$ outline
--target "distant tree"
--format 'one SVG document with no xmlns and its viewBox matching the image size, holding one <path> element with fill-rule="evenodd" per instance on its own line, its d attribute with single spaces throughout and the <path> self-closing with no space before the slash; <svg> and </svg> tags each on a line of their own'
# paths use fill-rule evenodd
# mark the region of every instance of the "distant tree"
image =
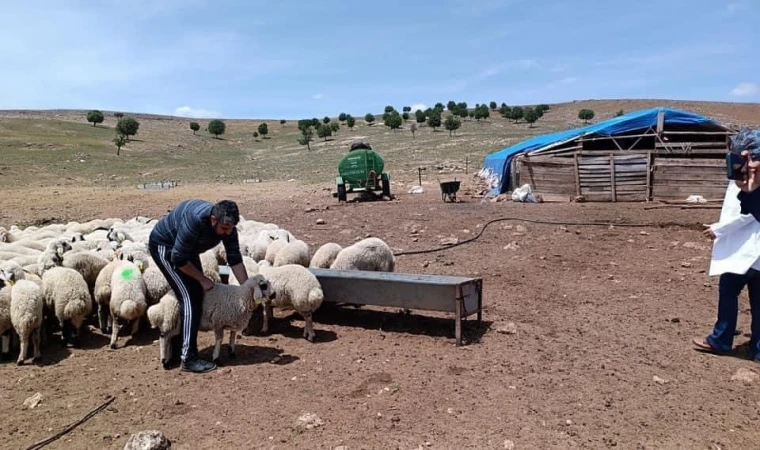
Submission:
<svg viewBox="0 0 760 450">
<path fill-rule="evenodd" d="M 473 119 L 475 116 L 475 112 L 474 110 L 471 110 L 467 111 L 467 116 L 471 119 Z"/>
<path fill-rule="evenodd" d="M 433 109 L 436 110 L 440 111 L 438 112 L 443 112 L 445 108 L 443 104 L 444 103 L 439 102 L 435 104 Z"/>
<path fill-rule="evenodd" d="M 444 122 L 444 128 L 450 132 L 450 136 L 452 136 L 452 132 L 453 132 L 461 127 L 461 121 L 457 118 L 452 115 L 449 115 Z"/>
<path fill-rule="evenodd" d="M 484 119 L 488 119 L 490 116 L 490 112 L 487 105 L 483 104 L 477 107 L 474 112 L 474 116 L 476 120 Z"/>
<path fill-rule="evenodd" d="M 620 109 L 616 114 L 615 112 L 615 117 L 619 117 L 624 115 L 625 113 L 623 109 Z"/>
<path fill-rule="evenodd" d="M 118 118 L 117 119 L 117 120 L 122 118 L 124 115 L 124 114 L 120 112 L 116 112 L 115 114 L 114 112 L 114 117 Z"/>
<path fill-rule="evenodd" d="M 432 108 L 427 108 L 424 112 L 425 116 L 428 117 L 435 112 L 434 111 Z"/>
<path fill-rule="evenodd" d="M 369 113 L 365 115 L 365 122 L 370 126 L 374 123 L 375 119 L 374 115 L 370 113 Z"/>
<path fill-rule="evenodd" d="M 469 116 L 469 112 L 467 103 L 465 102 L 464 102 L 457 103 L 455 114 L 456 115 L 460 116 L 458 117 L 466 118 Z"/>
<path fill-rule="evenodd" d="M 341 122 L 345 122 L 347 119 L 347 114 L 345 113 L 340 113 L 338 117 L 338 120 Z"/>
<path fill-rule="evenodd" d="M 306 145 L 308 150 L 310 151 L 310 143 L 313 139 L 313 130 L 311 126 L 304 126 L 301 130 L 301 136 L 298 141 L 300 145 Z M 310 122 L 312 121 L 307 119 L 306 121 Z"/>
<path fill-rule="evenodd" d="M 338 122 L 333 122 L 329 124 L 331 129 L 332 133 L 337 134 L 337 133 L 340 128 L 340 126 Z"/>
<path fill-rule="evenodd" d="M 400 128 L 403 122 L 401 117 L 398 112 L 394 112 L 390 114 L 387 118 L 384 123 L 392 130 L 396 130 Z"/>
<path fill-rule="evenodd" d="M 256 142 L 257 140 L 258 142 L 259 132 L 255 131 L 254 131 L 253 135 Z"/>
<path fill-rule="evenodd" d="M 543 113 L 544 113 L 550 110 L 550 109 L 549 105 L 545 104 L 538 104 L 535 109 L 536 111 L 540 111 Z"/>
<path fill-rule="evenodd" d="M 94 128 L 97 124 L 104 122 L 104 116 L 102 112 L 98 110 L 90 110 L 86 115 L 86 117 L 87 121 L 93 123 Z"/>
<path fill-rule="evenodd" d="M 226 130 L 226 126 L 224 122 L 218 119 L 214 119 L 209 122 L 207 127 L 209 132 L 214 135 L 218 139 L 219 135 L 224 134 Z"/>
<path fill-rule="evenodd" d="M 190 122 L 189 126 L 192 131 L 195 136 L 196 132 L 200 130 L 200 125 L 196 122 Z"/>
<path fill-rule="evenodd" d="M 318 137 L 323 138 L 326 142 L 328 137 L 332 136 L 332 130 L 330 126 L 326 124 L 324 124 L 319 127 L 317 134 L 318 132 Z"/>
<path fill-rule="evenodd" d="M 285 119 L 281 119 L 280 122 L 281 126 L 282 125 L 286 124 L 287 121 Z"/>
<path fill-rule="evenodd" d="M 542 105 L 539 105 L 534 108 L 533 108 L 536 114 L 539 119 L 542 117 L 543 117 L 545 110 L 540 106 Z"/>
<path fill-rule="evenodd" d="M 418 127 L 417 128 L 417 123 L 412 123 L 410 127 L 410 130 L 413 136 L 413 139 L 415 139 L 415 132 L 417 131 Z"/>
<path fill-rule="evenodd" d="M 404 122 L 408 121 L 410 118 L 410 116 L 409 112 L 405 112 L 402 114 L 402 118 Z"/>
<path fill-rule="evenodd" d="M 122 134 L 118 134 L 113 140 L 114 143 L 117 147 L 117 157 L 120 153 L 120 148 L 125 145 L 127 141 L 124 135 Z"/>
<path fill-rule="evenodd" d="M 497 103 L 495 101 L 491 101 L 489 107 L 490 105 L 490 109 L 495 111 L 495 109 L 496 111 L 498 106 Z"/>
<path fill-rule="evenodd" d="M 390 113 L 394 111 L 396 109 L 393 106 L 389 105 L 384 108 L 384 113 Z"/>
<path fill-rule="evenodd" d="M 529 122 L 529 127 L 532 128 L 534 123 L 539 119 L 538 112 L 537 110 L 533 108 L 528 107 L 524 109 L 524 119 L 528 124 Z"/>
<path fill-rule="evenodd" d="M 349 128 L 349 129 L 353 130 L 354 125 L 355 127 L 356 120 L 353 116 L 349 115 L 346 120 L 346 123 Z"/>
<path fill-rule="evenodd" d="M 511 115 L 511 109 L 506 104 L 502 103 L 499 110 L 499 114 L 503 117 L 507 119 L 509 119 Z"/>
<path fill-rule="evenodd" d="M 325 124 L 329 124 L 331 120 L 330 117 L 326 116 L 322 119 L 322 122 Z"/>
<path fill-rule="evenodd" d="M 419 110 L 418 110 L 416 111 L 415 112 L 415 119 L 417 123 L 424 123 L 426 120 L 426 115 L 423 111 Z"/>
<path fill-rule="evenodd" d="M 595 114 L 593 110 L 587 109 L 581 109 L 579 112 L 578 117 L 579 119 L 584 120 L 585 123 L 587 123 L 594 118 Z"/>
<path fill-rule="evenodd" d="M 303 132 L 306 128 L 308 128 L 312 126 L 312 120 L 310 119 L 303 119 L 298 121 L 298 129 Z"/>
<path fill-rule="evenodd" d="M 402 109 L 403 112 L 407 113 L 411 112 L 411 106 L 404 106 Z"/>
<path fill-rule="evenodd" d="M 317 130 L 321 123 L 319 119 L 315 117 L 313 118 L 312 119 L 312 126 Z"/>
<path fill-rule="evenodd" d="M 129 141 L 129 136 L 133 136 L 137 134 L 139 127 L 139 122 L 133 118 L 129 117 L 118 120 L 116 127 L 116 132 L 126 137 L 126 140 Z"/>
<path fill-rule="evenodd" d="M 514 120 L 515 124 L 516 123 L 524 117 L 524 112 L 523 108 L 519 106 L 514 106 L 516 107 L 511 108 L 510 115 L 510 119 Z"/>
<path fill-rule="evenodd" d="M 436 128 L 441 126 L 441 115 L 437 111 L 430 114 L 427 119 L 427 125 L 432 128 L 434 132 Z"/>
<path fill-rule="evenodd" d="M 267 138 L 268 132 L 268 125 L 265 123 L 261 123 L 258 127 L 258 133 L 265 139 Z"/>
<path fill-rule="evenodd" d="M 457 108 L 457 103 L 454 101 L 449 101 L 447 104 L 447 110 L 453 113 L 454 113 Z"/>
</svg>

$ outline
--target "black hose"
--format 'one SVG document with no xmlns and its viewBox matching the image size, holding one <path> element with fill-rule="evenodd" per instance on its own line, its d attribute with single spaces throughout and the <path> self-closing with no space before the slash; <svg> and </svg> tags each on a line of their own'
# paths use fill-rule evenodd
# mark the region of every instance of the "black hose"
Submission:
<svg viewBox="0 0 760 450">
<path fill-rule="evenodd" d="M 607 222 L 603 223 L 597 222 L 574 222 L 556 221 L 536 219 L 530 219 L 511 217 L 504 217 L 491 220 L 487 222 L 476 236 L 453 244 L 439 247 L 432 249 L 414 251 L 410 251 L 394 253 L 394 256 L 401 256 L 423 254 L 436 252 L 449 249 L 475 241 L 479 238 L 490 224 L 503 221 L 518 221 L 541 224 L 553 225 L 576 226 L 607 226 L 636 228 L 653 227 L 652 223 L 613 223 Z"/>
</svg>

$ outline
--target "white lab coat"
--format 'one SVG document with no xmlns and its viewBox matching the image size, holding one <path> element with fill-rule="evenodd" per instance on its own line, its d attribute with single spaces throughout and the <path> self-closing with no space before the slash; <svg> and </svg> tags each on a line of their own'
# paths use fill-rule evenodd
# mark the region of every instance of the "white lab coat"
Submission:
<svg viewBox="0 0 760 450">
<path fill-rule="evenodd" d="M 710 276 L 719 275 L 726 273 L 744 274 L 751 268 L 760 270 L 760 223 L 750 214 L 742 215 L 740 203 L 737 196 L 740 191 L 739 187 L 731 180 L 726 191 L 719 221 L 711 225 L 712 232 L 717 236 L 713 243 L 713 252 L 709 272 Z"/>
</svg>

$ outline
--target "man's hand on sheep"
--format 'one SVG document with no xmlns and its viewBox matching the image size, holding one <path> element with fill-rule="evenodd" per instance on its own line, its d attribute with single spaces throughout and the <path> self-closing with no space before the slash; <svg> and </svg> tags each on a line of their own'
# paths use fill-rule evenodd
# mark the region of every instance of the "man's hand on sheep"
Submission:
<svg viewBox="0 0 760 450">
<path fill-rule="evenodd" d="M 205 277 L 201 280 L 201 284 L 205 292 L 207 292 L 215 287 L 215 283 L 213 281 L 206 277 Z"/>
</svg>

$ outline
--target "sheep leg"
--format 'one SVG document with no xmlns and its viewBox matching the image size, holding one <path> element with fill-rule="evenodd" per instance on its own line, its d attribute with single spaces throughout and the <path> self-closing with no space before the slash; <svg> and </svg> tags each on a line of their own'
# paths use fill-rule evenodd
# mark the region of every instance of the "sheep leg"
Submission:
<svg viewBox="0 0 760 450">
<path fill-rule="evenodd" d="M 213 362 L 219 364 L 219 359 L 223 337 L 223 329 L 214 329 L 215 339 L 215 347 L 213 353 Z"/>
<path fill-rule="evenodd" d="M 110 330 L 109 329 L 109 312 L 107 308 L 102 304 L 98 304 L 98 314 L 99 328 L 103 334 L 109 334 Z"/>
<path fill-rule="evenodd" d="M 304 316 L 305 323 L 304 332 L 304 336 L 308 341 L 313 342 L 315 334 L 313 329 L 312 314 L 311 312 L 301 314 Z"/>
<path fill-rule="evenodd" d="M 62 319 L 59 323 L 61 330 L 61 342 L 63 347 L 66 347 L 70 342 L 72 337 L 71 326 L 70 322 Z"/>
<path fill-rule="evenodd" d="M 264 335 L 268 334 L 269 330 L 268 327 L 270 318 L 273 316 L 273 308 L 271 304 L 265 304 L 263 311 L 263 315 L 262 334 Z"/>
<path fill-rule="evenodd" d="M 75 317 L 72 321 L 71 325 L 72 327 L 72 340 L 71 340 L 73 348 L 77 348 L 81 347 L 81 334 L 84 318 L 79 318 Z"/>
<path fill-rule="evenodd" d="M 164 369 L 167 370 L 169 369 L 169 360 L 171 352 L 171 348 L 168 341 L 170 340 L 165 337 L 165 335 L 161 334 L 159 340 L 160 361 Z"/>
<path fill-rule="evenodd" d="M 1 343 L 0 360 L 6 361 L 10 359 L 10 333 L 5 333 L 0 338 Z"/>
<path fill-rule="evenodd" d="M 116 343 L 117 345 L 118 335 L 122 325 L 120 321 L 118 319 L 113 321 L 112 328 L 111 338 L 110 343 L 110 348 L 115 350 L 117 348 Z"/>
<path fill-rule="evenodd" d="M 236 357 L 235 351 L 236 337 L 237 331 L 235 330 L 230 330 L 229 352 L 229 358 L 231 359 L 235 359 Z"/>
<path fill-rule="evenodd" d="M 132 325 L 131 335 L 130 338 L 134 340 L 134 336 L 138 333 L 140 326 L 140 318 L 136 318 L 138 319 L 135 319 Z"/>
<path fill-rule="evenodd" d="M 31 336 L 33 345 L 34 345 L 33 362 L 37 362 L 41 360 L 41 350 L 40 346 L 41 336 L 41 330 L 42 329 L 38 328 L 34 331 L 33 331 Z"/>
<path fill-rule="evenodd" d="M 20 351 L 19 356 L 17 360 L 17 365 L 23 365 L 24 362 L 27 356 L 28 348 L 28 337 L 26 338 L 19 334 L 20 342 Z"/>
</svg>

